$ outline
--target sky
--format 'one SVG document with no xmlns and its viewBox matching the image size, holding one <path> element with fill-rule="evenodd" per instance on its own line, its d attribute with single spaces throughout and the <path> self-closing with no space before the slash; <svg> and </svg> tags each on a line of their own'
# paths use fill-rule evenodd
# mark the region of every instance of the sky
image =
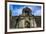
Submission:
<svg viewBox="0 0 46 34">
<path fill-rule="evenodd" d="M 12 16 L 18 16 L 22 14 L 22 12 L 23 8 L 27 7 L 31 9 L 32 11 L 32 15 L 36 16 L 40 16 L 41 14 L 41 6 L 37 6 L 29 5 L 12 5 L 11 3 L 10 7 L 9 7 L 12 13 Z"/>
</svg>

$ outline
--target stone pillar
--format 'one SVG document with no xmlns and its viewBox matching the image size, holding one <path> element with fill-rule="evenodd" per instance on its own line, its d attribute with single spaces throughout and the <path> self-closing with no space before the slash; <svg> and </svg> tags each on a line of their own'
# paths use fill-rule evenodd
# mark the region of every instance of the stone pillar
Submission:
<svg viewBox="0 0 46 34">
<path fill-rule="evenodd" d="M 33 16 L 32 18 L 31 16 L 30 21 L 30 27 L 33 28 L 37 27 L 36 22 Z"/>
</svg>

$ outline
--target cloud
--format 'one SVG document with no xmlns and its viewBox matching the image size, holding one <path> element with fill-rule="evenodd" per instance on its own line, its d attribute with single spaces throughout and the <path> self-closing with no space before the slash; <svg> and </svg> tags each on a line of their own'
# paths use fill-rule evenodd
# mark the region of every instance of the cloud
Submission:
<svg viewBox="0 0 46 34">
<path fill-rule="evenodd" d="M 12 5 L 11 7 L 12 12 L 12 16 L 18 16 L 22 14 L 22 9 L 26 7 L 26 6 L 20 7 L 18 9 L 16 6 L 14 10 Z M 27 6 L 27 7 L 28 7 L 32 10 L 32 14 L 35 16 L 40 16 L 41 11 L 40 10 L 42 9 L 35 6 Z"/>
<path fill-rule="evenodd" d="M 40 16 L 41 14 L 41 10 L 37 10 L 34 14 L 33 12 L 34 16 Z"/>
<path fill-rule="evenodd" d="M 41 8 L 39 7 L 34 7 L 36 6 L 32 7 L 28 7 L 32 10 L 32 15 L 36 16 L 40 16 L 41 14 Z"/>
<path fill-rule="evenodd" d="M 12 16 L 18 16 L 22 14 L 22 9 L 25 7 L 22 7 L 18 9 L 17 7 L 16 9 L 12 10 Z"/>
</svg>

